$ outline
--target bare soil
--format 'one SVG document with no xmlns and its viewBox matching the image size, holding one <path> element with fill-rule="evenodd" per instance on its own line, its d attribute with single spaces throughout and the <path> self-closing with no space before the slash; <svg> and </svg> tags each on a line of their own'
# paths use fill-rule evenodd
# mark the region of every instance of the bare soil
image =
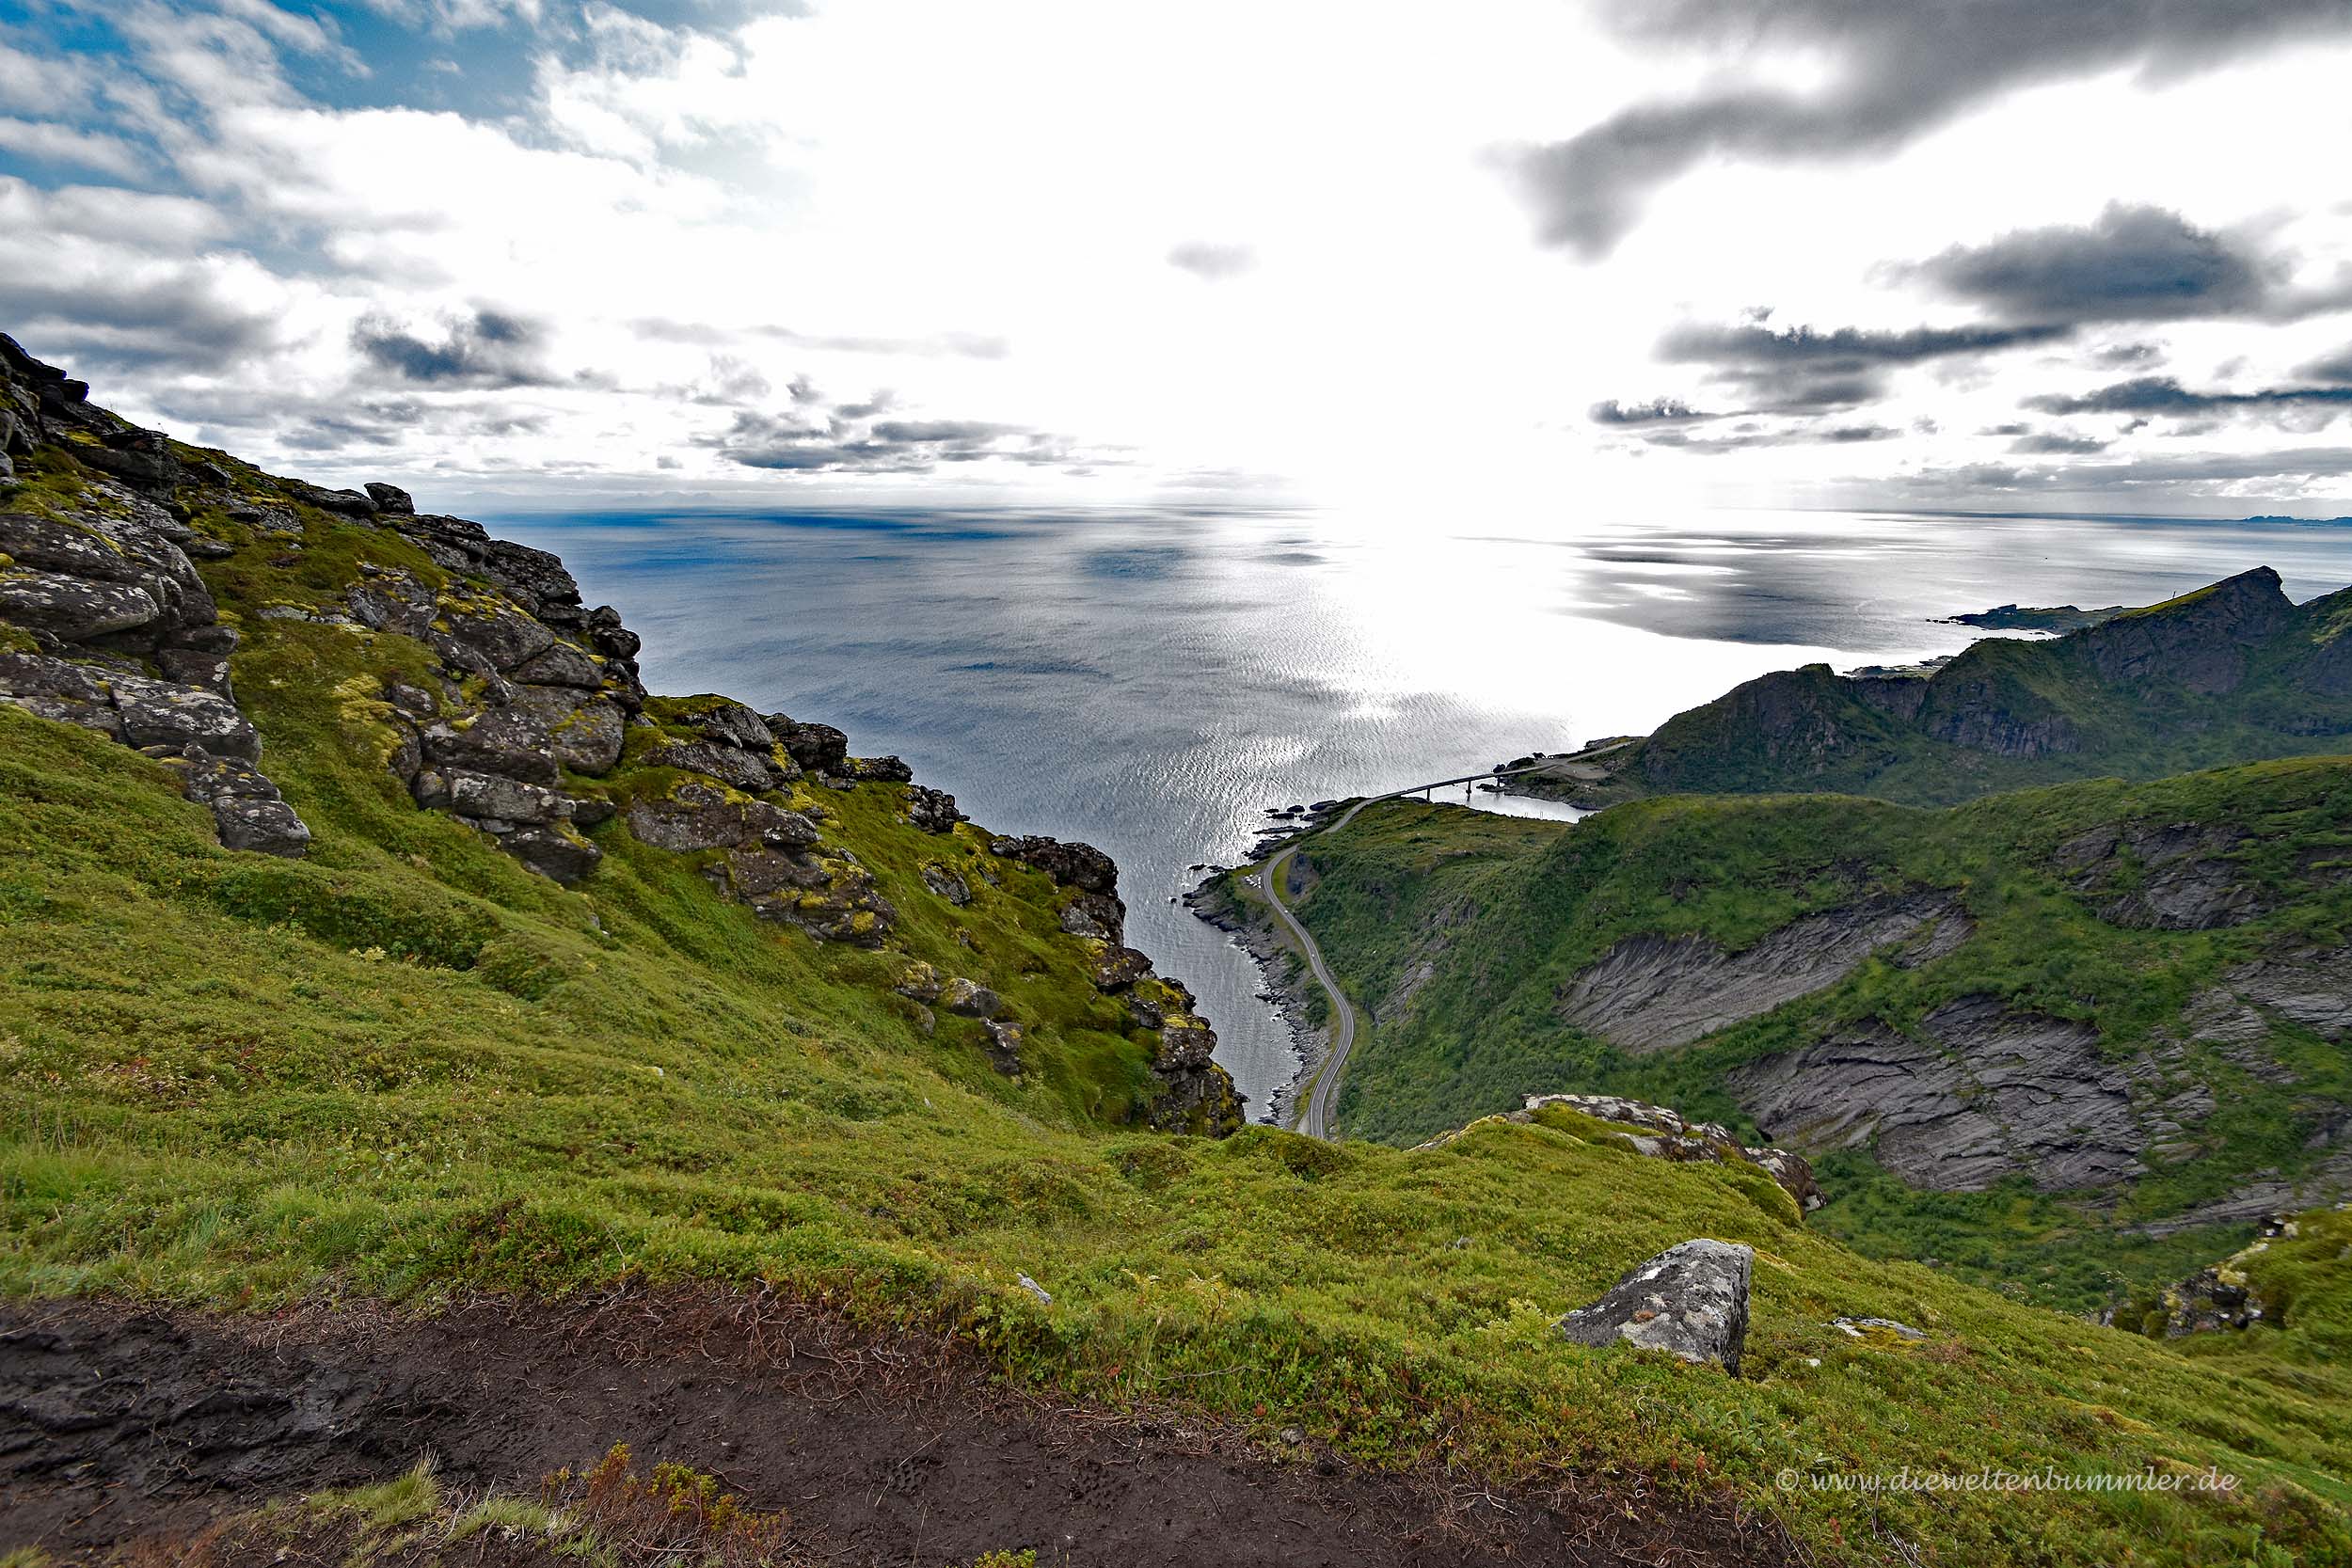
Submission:
<svg viewBox="0 0 2352 1568">
<path fill-rule="evenodd" d="M 534 1492 L 548 1471 L 591 1464 L 613 1444 L 714 1473 L 752 1507 L 788 1513 L 795 1547 L 815 1560 L 848 1564 L 955 1564 L 995 1548 L 1037 1547 L 1041 1563 L 1390 1568 L 1489 1563 L 1700 1565 L 1795 1563 L 1804 1560 L 1771 1522 L 1720 1499 L 1697 1505 L 1563 1476 L 1547 1490 L 1502 1497 L 1438 1473 L 1370 1473 L 1303 1447 L 1265 1449 L 1234 1432 L 1184 1416 L 1058 1404 L 1007 1389 L 942 1341 L 857 1334 L 820 1309 L 755 1293 L 625 1294 L 592 1305 L 478 1302 L 419 1317 L 367 1304 L 240 1316 L 90 1301 L 0 1304 L 0 1550 L 38 1544 L 65 1562 L 98 1561 L 133 1544 L 183 1536 L 267 1501 L 390 1478 L 430 1452 L 446 1484 Z"/>
</svg>

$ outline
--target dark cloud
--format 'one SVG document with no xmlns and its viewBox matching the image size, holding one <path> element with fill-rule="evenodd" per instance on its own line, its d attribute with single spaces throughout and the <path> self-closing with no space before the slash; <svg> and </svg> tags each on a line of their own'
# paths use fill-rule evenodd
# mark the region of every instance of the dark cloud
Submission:
<svg viewBox="0 0 2352 1568">
<path fill-rule="evenodd" d="M 2176 378 L 2151 376 L 2112 384 L 2080 395 L 2046 394 L 2025 399 L 2025 407 L 2058 415 L 2110 413 L 2185 416 L 2236 410 L 2352 407 L 2352 386 L 2267 388 L 2248 392 L 2202 392 L 2185 388 Z"/>
<path fill-rule="evenodd" d="M 2198 318 L 2261 313 L 2277 308 L 2287 268 L 2162 208 L 2110 205 L 2093 225 L 2015 231 L 1981 247 L 1955 246 L 1912 270 L 1950 293 L 2014 317 L 2096 322 Z M 2120 351 L 2150 353 L 2144 344 Z"/>
<path fill-rule="evenodd" d="M 438 343 L 422 339 L 388 318 L 371 315 L 355 325 L 351 341 L 368 362 L 407 382 L 453 388 L 508 388 L 548 385 L 556 379 L 544 368 L 539 356 L 544 331 L 535 324 L 495 310 L 479 309 L 469 318 L 447 324 Z"/>
<path fill-rule="evenodd" d="M 1743 83 L 1708 88 L 1677 101 L 1637 103 L 1565 141 L 1519 152 L 1513 165 L 1538 214 L 1541 237 L 1593 258 L 1606 253 L 1632 227 L 1648 192 L 1713 155 L 1769 160 L 1820 159 L 1889 151 L 1981 101 L 2013 87 L 2136 64 L 2172 74 L 2201 70 L 2242 53 L 2296 36 L 2352 30 L 2352 8 L 2342 0 L 2005 0 L 1908 4 L 1879 0 L 1608 0 L 1603 11 L 1623 35 L 1680 47 L 1702 42 L 1755 54 L 1776 49 L 1828 54 L 1836 63 L 1831 85 L 1808 95 Z"/>
<path fill-rule="evenodd" d="M 2066 338 L 2072 329 L 2064 325 L 2001 326 L 1917 327 L 1899 331 L 1878 331 L 1847 327 L 1823 332 L 1805 325 L 1779 330 L 1758 323 L 1722 327 L 1694 324 L 1674 328 L 1661 341 L 1657 356 L 1668 362 L 1702 362 L 1728 368 L 1776 370 L 1796 367 L 1809 371 L 1855 373 L 1884 366 L 1911 365 L 1936 358 L 1979 355 Z"/>
<path fill-rule="evenodd" d="M 2056 432 L 2023 434 L 2007 449 L 2012 453 L 2046 455 L 2083 455 L 2102 451 L 2110 444 L 2107 440 Z"/>
<path fill-rule="evenodd" d="M 1614 399 L 1594 404 L 1587 412 L 1595 423 L 1621 426 L 1707 420 L 1718 416 L 1692 410 L 1683 400 L 1661 397 L 1646 403 L 1626 404 Z"/>
<path fill-rule="evenodd" d="M 1781 329 L 1752 322 L 1735 325 L 1688 325 L 1672 329 L 1660 341 L 1656 356 L 1664 362 L 1705 365 L 1710 376 L 1735 389 L 1754 411 L 1827 413 L 1857 407 L 1883 395 L 1888 372 L 1935 360 L 1968 358 L 2064 339 L 2073 331 L 2068 325 L 1979 325 L 1883 331 L 1845 328 L 1823 331 L 1805 326 Z"/>
<path fill-rule="evenodd" d="M 1166 257 L 1169 264 L 1209 281 L 1220 281 L 1245 274 L 1255 267 L 1257 260 L 1254 250 L 1248 245 L 1193 241 L 1181 243 L 1171 247 Z"/>
<path fill-rule="evenodd" d="M 1739 451 L 1779 447 L 1863 444 L 1896 438 L 1903 432 L 1882 424 L 1856 424 L 1826 426 L 1818 423 L 1791 422 L 1774 425 L 1750 420 L 1732 427 L 1734 433 L 1721 436 L 1697 434 L 1678 427 L 1645 431 L 1640 438 L 1645 445 L 1701 455 L 1717 455 Z"/>
<path fill-rule="evenodd" d="M 2297 373 L 2312 380 L 2337 384 L 2352 384 L 2352 344 L 2348 344 L 2336 353 L 2303 366 Z"/>
<path fill-rule="evenodd" d="M 925 473 L 947 465 L 989 461 L 1067 467 L 1074 460 L 1071 443 L 1064 437 L 1002 423 L 951 420 L 876 420 L 891 402 L 886 392 L 862 402 L 820 406 L 821 395 L 797 398 L 795 406 L 776 414 L 739 411 L 726 431 L 706 441 L 730 461 L 755 469 L 793 472 Z"/>
<path fill-rule="evenodd" d="M 2285 269 L 2162 208 L 2110 204 L 2093 225 L 2015 230 L 1979 247 L 1955 246 L 1925 261 L 1897 270 L 2010 320 L 2090 322 L 2165 320 L 2257 314 L 2270 307 Z"/>
<path fill-rule="evenodd" d="M 2120 369 L 2128 366 L 2158 363 L 2164 358 L 2164 350 L 2159 344 L 2148 342 L 2129 342 L 2106 345 L 2093 351 L 2090 357 L 2093 362 L 2104 367 Z"/>
<path fill-rule="evenodd" d="M 2352 447 L 2292 448 L 2255 454 L 2203 453 L 2032 467 L 1980 464 L 1927 471 L 1907 482 L 1914 490 L 1947 493 L 2063 488 L 2069 491 L 2236 485 L 2259 482 L 2290 487 L 2306 482 L 2352 476 Z"/>
<path fill-rule="evenodd" d="M 278 341 L 277 319 L 230 295 L 213 273 L 197 265 L 143 277 L 86 274 L 66 277 L 0 265 L 0 320 L 33 351 L 87 371 L 180 369 L 217 372 L 232 369 L 275 348 Z"/>
</svg>

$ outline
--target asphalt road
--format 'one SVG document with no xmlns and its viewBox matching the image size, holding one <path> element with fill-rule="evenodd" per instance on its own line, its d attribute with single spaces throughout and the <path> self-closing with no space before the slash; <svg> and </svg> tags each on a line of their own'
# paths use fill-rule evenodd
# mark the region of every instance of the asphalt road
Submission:
<svg viewBox="0 0 2352 1568">
<path fill-rule="evenodd" d="M 1331 1138 L 1331 1117 L 1346 1059 L 1354 1045 L 1358 1028 L 1357 1013 L 1331 974 L 1313 938 L 1283 901 L 1280 887 L 1289 860 L 1308 839 L 1302 839 L 1278 854 L 1248 880 L 1263 892 L 1277 918 L 1297 942 L 1312 975 L 1327 993 L 1334 1024 L 1329 1051 L 1315 1076 L 1294 1125 L 1295 1130 L 1316 1138 Z M 1532 767 L 1496 772 L 1488 771 L 1416 785 L 1359 800 L 1338 818 L 1308 838 L 1343 829 L 1364 807 L 1378 801 L 1485 779 L 1534 770 Z"/>
</svg>

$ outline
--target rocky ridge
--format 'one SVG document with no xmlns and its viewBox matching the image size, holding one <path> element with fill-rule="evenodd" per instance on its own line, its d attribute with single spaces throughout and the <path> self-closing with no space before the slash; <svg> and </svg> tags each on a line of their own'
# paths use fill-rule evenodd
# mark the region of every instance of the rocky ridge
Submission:
<svg viewBox="0 0 2352 1568">
<path fill-rule="evenodd" d="M 300 856 L 311 834 L 259 766 L 262 741 L 230 688 L 230 657 L 241 643 L 197 564 L 256 549 L 297 564 L 335 528 L 369 530 L 412 547 L 408 566 L 361 560 L 342 590 L 308 601 L 241 606 L 259 620 L 310 622 L 415 648 L 408 677 L 331 699 L 358 706 L 389 736 L 381 762 L 418 806 L 465 822 L 532 870 L 567 886 L 592 879 L 605 853 L 591 832 L 623 831 L 651 847 L 691 858 L 717 895 L 818 941 L 885 950 L 901 917 L 816 794 L 871 787 L 894 793 L 898 818 L 943 843 L 919 878 L 926 894 L 955 909 L 970 904 L 969 856 L 979 851 L 1043 873 L 1059 896 L 1061 931 L 1080 947 L 1096 990 L 1119 999 L 1151 1040 L 1153 1125 L 1222 1133 L 1240 1125 L 1240 1104 L 1189 992 L 1126 945 L 1116 864 L 1094 847 L 1040 837 L 993 839 L 967 826 L 951 795 L 915 783 L 900 759 L 852 757 L 843 731 L 714 696 L 651 696 L 638 673 L 641 641 L 611 606 L 588 607 L 561 560 L 453 516 L 419 512 L 408 493 L 385 483 L 342 491 L 273 477 L 135 426 L 87 402 L 87 388 L 0 338 L 0 703 L 103 732 L 176 769 L 185 794 L 211 808 L 223 847 Z M 983 987 L 913 960 L 899 966 L 898 994 L 982 1022 L 992 1063 L 1009 1075 L 1025 1072 L 1025 1023 Z"/>
<path fill-rule="evenodd" d="M 2115 772 L 2142 778 L 2210 765 L 2221 755 L 2246 759 L 2328 752 L 2352 730 L 2352 589 L 2297 606 L 2286 597 L 2276 571 L 2263 566 L 2160 605 L 2112 614 L 2047 641 L 1986 640 L 1925 673 L 1838 674 L 1825 663 L 1769 673 L 1671 719 L 1649 736 L 1507 783 L 1511 788 L 1597 805 L 1644 795 L 1688 792 L 1838 791 L 1943 804 L 2007 787 Z"/>
<path fill-rule="evenodd" d="M 183 486 L 206 494 L 227 488 L 225 474 L 183 468 L 157 436 L 87 403 L 87 386 L 26 355 L 13 340 L 0 334 L 0 703 L 100 732 L 176 769 L 189 797 L 211 809 L 223 846 L 292 857 L 306 852 L 310 832 L 260 768 L 262 739 L 236 704 L 229 668 L 240 633 L 224 622 L 190 552 L 212 553 L 176 499 Z M 89 475 L 69 505 L 44 504 L 17 483 L 20 461 L 30 467 L 44 450 L 70 451 Z"/>
</svg>

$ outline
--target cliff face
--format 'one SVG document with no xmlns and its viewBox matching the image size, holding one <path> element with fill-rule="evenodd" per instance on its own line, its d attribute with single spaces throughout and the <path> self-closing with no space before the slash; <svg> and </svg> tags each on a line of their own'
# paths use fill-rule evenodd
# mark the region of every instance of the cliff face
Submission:
<svg viewBox="0 0 2352 1568">
<path fill-rule="evenodd" d="M 2165 604 L 2129 611 L 2049 641 L 1986 641 L 1928 675 L 1840 677 L 1824 664 L 1765 675 L 1673 719 L 1638 743 L 1579 766 L 1583 777 L 1524 780 L 1521 786 L 1597 804 L 1658 792 L 1839 791 L 1921 803 L 1945 803 L 2004 788 L 2112 773 L 2143 778 L 2225 762 L 2328 751 L 2352 730 L 2352 640 L 2344 636 L 2352 589 L 2297 607 L 2285 597 L 2276 572 L 2263 566 Z"/>
<path fill-rule="evenodd" d="M 269 475 L 132 425 L 87 402 L 87 388 L 0 340 L 0 704 L 102 732 L 175 769 L 188 797 L 211 808 L 223 847 L 300 858 L 312 833 L 267 773 L 261 729 L 240 706 L 230 675 L 246 638 L 298 626 L 362 640 L 374 678 L 296 694 L 295 702 L 346 716 L 415 806 L 454 816 L 534 872 L 564 885 L 593 885 L 613 832 L 691 862 L 715 895 L 816 941 L 877 951 L 895 995 L 973 1022 L 991 1064 L 1016 1077 L 1049 1067 L 1028 1020 L 983 983 L 905 951 L 906 899 L 926 900 L 921 925 L 1012 886 L 1011 866 L 1032 877 L 1012 893 L 1050 900 L 1072 971 L 1123 1009 L 1147 1058 L 1146 1121 L 1166 1129 L 1224 1133 L 1240 1126 L 1240 1105 L 1187 991 L 1125 945 L 1116 865 L 1092 847 L 1043 838 L 991 839 L 895 758 L 854 758 L 841 731 L 711 695 L 670 699 L 646 693 L 635 660 L 641 641 L 611 606 L 589 608 L 560 560 L 454 517 L 421 513 L 396 486 L 338 492 Z M 886 891 L 844 807 L 850 791 L 884 793 L 897 822 L 937 846 L 914 877 Z"/>
</svg>

